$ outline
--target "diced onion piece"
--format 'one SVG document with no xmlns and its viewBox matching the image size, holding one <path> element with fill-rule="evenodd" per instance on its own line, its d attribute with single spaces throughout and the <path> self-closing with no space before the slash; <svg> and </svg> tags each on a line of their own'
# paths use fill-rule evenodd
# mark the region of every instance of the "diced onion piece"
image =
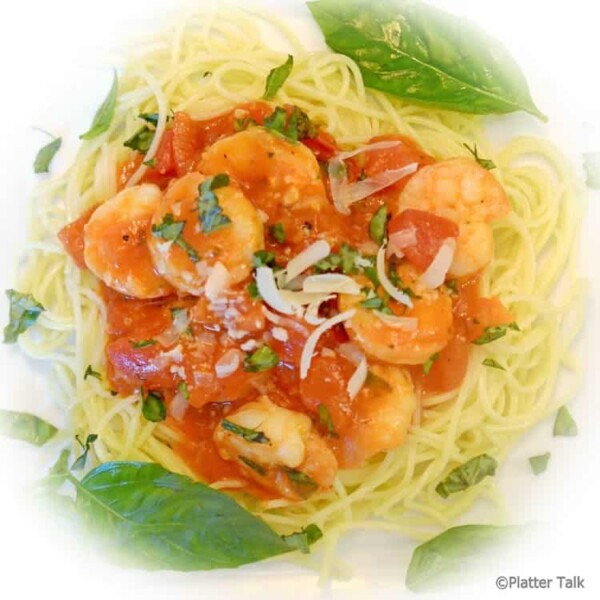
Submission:
<svg viewBox="0 0 600 600">
<path fill-rule="evenodd" d="M 362 388 L 367 378 L 368 374 L 368 366 L 366 358 L 363 357 L 354 373 L 353 374 L 347 384 L 347 389 L 350 399 L 354 399 Z"/>
<path fill-rule="evenodd" d="M 279 326 L 284 327 L 284 326 L 295 330 L 300 333 L 306 337 L 309 335 L 307 328 L 300 323 L 292 319 L 278 315 L 270 311 L 265 307 L 263 305 L 262 311 L 266 319 L 272 323 Z"/>
<path fill-rule="evenodd" d="M 207 279 L 205 286 L 205 294 L 208 299 L 212 301 L 217 299 L 230 285 L 230 274 L 226 267 L 221 262 L 217 262 L 213 267 Z"/>
<path fill-rule="evenodd" d="M 287 265 L 285 271 L 285 281 L 289 282 L 319 261 L 327 257 L 332 252 L 329 243 L 324 240 L 318 240 L 290 260 Z"/>
<path fill-rule="evenodd" d="M 221 356 L 215 364 L 215 371 L 218 378 L 224 378 L 234 373 L 239 367 L 241 363 L 241 352 L 236 349 L 230 349 Z"/>
<path fill-rule="evenodd" d="M 356 312 L 353 308 L 328 319 L 320 325 L 311 333 L 306 342 L 302 351 L 300 362 L 300 378 L 304 380 L 307 376 L 316 346 L 322 334 L 336 325 L 345 321 L 353 317 Z"/>
<path fill-rule="evenodd" d="M 357 365 L 364 359 L 364 355 L 360 348 L 351 342 L 347 342 L 338 346 L 338 350 L 339 354 L 355 365 Z"/>
<path fill-rule="evenodd" d="M 425 272 L 421 276 L 419 281 L 424 286 L 430 289 L 434 289 L 440 286 L 444 283 L 447 274 L 453 261 L 456 248 L 456 238 L 448 238 L 443 241 L 441 246 L 433 260 Z"/>
<path fill-rule="evenodd" d="M 181 392 L 177 392 L 174 397 L 170 405 L 170 411 L 171 415 L 175 420 L 180 421 L 182 420 L 189 406 L 189 402 Z"/>
<path fill-rule="evenodd" d="M 305 278 L 303 285 L 303 291 L 309 293 L 334 293 L 356 295 L 361 294 L 361 286 L 353 279 L 346 275 L 332 273 L 328 274 L 311 275 Z"/>
<path fill-rule="evenodd" d="M 379 311 L 375 311 L 376 316 L 382 321 L 388 325 L 392 327 L 404 330 L 409 332 L 416 331 L 418 327 L 418 319 L 414 317 L 406 317 L 391 315 L 386 314 Z"/>
<path fill-rule="evenodd" d="M 273 270 L 268 267 L 258 267 L 255 275 L 258 291 L 265 302 L 274 309 L 284 314 L 292 315 L 295 312 L 293 307 L 281 297 L 281 293 L 276 284 Z"/>
<path fill-rule="evenodd" d="M 400 291 L 392 284 L 387 275 L 385 267 L 385 260 L 386 246 L 382 245 L 377 254 L 376 267 L 378 277 L 381 284 L 385 291 L 395 300 L 409 307 L 412 307 L 412 302 L 409 296 L 405 293 Z"/>
</svg>

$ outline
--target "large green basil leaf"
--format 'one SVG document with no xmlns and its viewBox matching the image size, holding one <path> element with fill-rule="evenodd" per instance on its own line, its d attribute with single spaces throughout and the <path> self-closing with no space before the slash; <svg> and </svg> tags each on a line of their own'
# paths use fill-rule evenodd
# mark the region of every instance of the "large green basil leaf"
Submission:
<svg viewBox="0 0 600 600">
<path fill-rule="evenodd" d="M 524 110 L 542 119 L 546 119 L 533 102 L 524 76 L 504 46 L 464 19 L 415 0 L 396 0 L 392 2 L 355 0 L 318 0 L 307 4 L 324 34 L 326 42 L 332 49 L 353 59 L 361 70 L 365 85 L 400 97 L 414 103 L 422 103 L 439 108 L 475 114 L 503 113 Z"/>
<path fill-rule="evenodd" d="M 261 520 L 242 508 L 228 496 L 184 476 L 172 473 L 155 464 L 132 462 L 114 462 L 101 465 L 89 473 L 79 482 L 70 477 L 77 488 L 77 507 L 85 522 L 104 537 L 112 547 L 125 551 L 124 558 L 139 566 L 155 569 L 173 569 L 183 571 L 236 567 L 292 551 L 296 547 L 288 543 Z"/>
</svg>

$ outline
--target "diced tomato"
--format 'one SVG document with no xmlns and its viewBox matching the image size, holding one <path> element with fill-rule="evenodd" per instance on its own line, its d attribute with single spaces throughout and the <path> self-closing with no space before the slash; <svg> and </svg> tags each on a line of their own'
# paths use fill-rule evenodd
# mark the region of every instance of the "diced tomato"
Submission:
<svg viewBox="0 0 600 600">
<path fill-rule="evenodd" d="M 177 112 L 173 122 L 173 155 L 177 176 L 181 177 L 192 171 L 199 158 L 201 144 L 200 143 L 200 135 L 198 122 L 194 121 L 187 113 L 181 112 Z"/>
<path fill-rule="evenodd" d="M 302 140 L 302 143 L 310 149 L 319 161 L 329 161 L 338 151 L 338 147 L 334 137 L 329 133 L 321 128 L 318 133 L 317 137 L 313 138 L 307 138 Z"/>
<path fill-rule="evenodd" d="M 176 170 L 176 165 L 175 161 L 173 143 L 174 145 L 174 133 L 172 129 L 167 129 L 164 133 L 154 158 L 154 167 L 152 170 L 162 175 L 174 175 Z"/>
<path fill-rule="evenodd" d="M 402 245 L 398 246 L 407 259 L 419 269 L 424 270 L 431 264 L 445 239 L 458 237 L 459 230 L 457 225 L 451 221 L 428 212 L 411 209 L 407 209 L 392 219 L 389 225 L 390 244 L 394 243 L 392 236 L 400 232 L 414 230 L 416 238 L 416 244 L 407 246 Z"/>
<path fill-rule="evenodd" d="M 82 214 L 79 218 L 62 228 L 58 233 L 58 237 L 67 252 L 71 257 L 79 268 L 83 269 L 87 268 L 84 256 L 84 228 L 96 209 L 97 204 Z"/>
</svg>

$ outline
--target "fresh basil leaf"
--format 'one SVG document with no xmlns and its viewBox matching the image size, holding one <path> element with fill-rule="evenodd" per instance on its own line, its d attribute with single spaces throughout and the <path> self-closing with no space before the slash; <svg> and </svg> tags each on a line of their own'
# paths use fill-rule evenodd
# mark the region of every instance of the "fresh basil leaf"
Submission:
<svg viewBox="0 0 600 600">
<path fill-rule="evenodd" d="M 58 137 L 40 149 L 37 154 L 34 163 L 34 173 L 37 174 L 45 173 L 49 172 L 50 163 L 60 148 L 62 143 L 62 138 Z"/>
<path fill-rule="evenodd" d="M 439 358 L 440 354 L 439 352 L 436 352 L 428 358 L 426 362 L 423 365 L 423 371 L 425 375 L 429 375 L 430 372 L 434 362 Z"/>
<path fill-rule="evenodd" d="M 369 231 L 371 239 L 380 246 L 382 245 L 386 238 L 387 232 L 388 209 L 386 205 L 382 205 L 375 213 L 370 222 Z"/>
<path fill-rule="evenodd" d="M 223 419 L 221 422 L 221 427 L 226 430 L 250 442 L 262 444 L 269 443 L 270 441 L 268 437 L 261 431 L 241 426 L 227 419 Z"/>
<path fill-rule="evenodd" d="M 118 79 L 116 71 L 114 71 L 113 80 L 109 93 L 97 111 L 89 130 L 80 136 L 80 139 L 90 140 L 95 138 L 108 130 L 112 121 L 116 107 L 118 92 Z"/>
<path fill-rule="evenodd" d="M 595 152 L 591 153 L 585 153 L 583 156 L 583 162 L 586 175 L 586 183 L 589 188 L 597 190 L 600 189 L 600 152 Z"/>
<path fill-rule="evenodd" d="M 331 414 L 327 406 L 321 403 L 318 407 L 318 414 L 320 422 L 327 430 L 330 437 L 338 438 L 339 437 L 337 433 L 332 419 Z"/>
<path fill-rule="evenodd" d="M 558 411 L 556 416 L 553 430 L 553 434 L 555 437 L 560 436 L 573 437 L 578 435 L 578 429 L 577 425 L 566 406 L 562 406 Z"/>
<path fill-rule="evenodd" d="M 548 464 L 551 457 L 551 452 L 546 452 L 545 454 L 534 456 L 529 458 L 529 462 L 532 470 L 535 475 L 539 475 L 547 470 Z"/>
<path fill-rule="evenodd" d="M 362 0 L 318 0 L 307 4 L 325 36 L 326 42 L 333 50 L 349 57 L 359 65 L 366 86 L 392 94 L 414 103 L 420 103 L 444 109 L 474 114 L 505 113 L 524 110 L 542 119 L 546 120 L 531 98 L 526 81 L 518 66 L 502 45 L 462 18 L 451 15 L 437 8 L 412 0 L 397 0 L 393 3 L 377 0 L 367 3 Z"/>
<path fill-rule="evenodd" d="M 253 470 L 257 473 L 262 476 L 266 476 L 267 470 L 263 466 L 241 455 L 238 458 L 247 466 Z"/>
<path fill-rule="evenodd" d="M 298 550 L 304 554 L 310 553 L 310 546 L 323 537 L 323 533 L 318 526 L 314 524 L 310 524 L 306 528 L 302 528 L 300 532 L 296 532 L 292 534 L 282 536 L 283 540 L 291 547 Z"/>
<path fill-rule="evenodd" d="M 264 267 L 268 267 L 273 268 L 276 266 L 275 257 L 274 253 L 263 250 L 258 251 L 254 252 L 252 262 L 254 268 Z"/>
<path fill-rule="evenodd" d="M 277 107 L 273 113 L 264 119 L 263 124 L 265 128 L 284 137 L 294 143 L 306 138 L 315 138 L 319 131 L 306 114 L 297 107 L 294 106 L 290 114 L 282 107 Z"/>
<path fill-rule="evenodd" d="M 294 65 L 294 60 L 292 55 L 288 55 L 287 60 L 281 65 L 271 70 L 267 78 L 266 83 L 265 91 L 263 95 L 263 100 L 272 100 L 283 85 L 291 73 Z"/>
<path fill-rule="evenodd" d="M 482 361 L 482 365 L 493 368 L 501 370 L 506 370 L 499 362 L 492 358 L 487 358 Z"/>
<path fill-rule="evenodd" d="M 155 345 L 158 342 L 154 339 L 145 339 L 147 340 L 131 341 L 130 342 L 132 348 L 137 349 L 141 349 Z"/>
<path fill-rule="evenodd" d="M 84 374 L 84 380 L 85 380 L 89 377 L 93 377 L 99 380 L 102 380 L 102 377 L 100 373 L 94 370 L 93 369 L 91 365 L 88 365 Z"/>
<path fill-rule="evenodd" d="M 512 323 L 508 325 L 502 325 L 491 327 L 486 327 L 483 334 L 472 342 L 477 345 L 482 345 L 490 343 L 505 336 L 509 329 L 517 331 L 521 331 L 516 323 Z"/>
<path fill-rule="evenodd" d="M 276 242 L 281 244 L 285 243 L 286 239 L 285 226 L 281 223 L 277 223 L 269 227 L 269 234 L 272 239 Z"/>
<path fill-rule="evenodd" d="M 200 257 L 191 245 L 183 239 L 182 234 L 186 221 L 175 221 L 174 217 L 170 212 L 164 215 L 162 222 L 158 225 L 153 224 L 151 230 L 154 236 L 174 243 L 185 251 L 191 261 L 195 263 L 200 261 Z"/>
<path fill-rule="evenodd" d="M 98 436 L 97 434 L 89 434 L 86 439 L 85 443 L 82 443 L 78 436 L 75 436 L 75 438 L 83 450 L 81 456 L 75 461 L 71 467 L 71 470 L 75 471 L 84 469 L 87 461 L 87 457 L 91 448 L 91 445 L 97 440 Z"/>
<path fill-rule="evenodd" d="M 155 391 L 150 391 L 145 396 L 142 391 L 142 414 L 149 422 L 161 422 L 165 420 L 167 415 L 167 409 L 162 394 Z"/>
<path fill-rule="evenodd" d="M 435 588 L 448 586 L 449 580 L 463 579 L 470 564 L 473 568 L 486 549 L 493 549 L 497 544 L 509 541 L 519 529 L 515 527 L 499 527 L 488 525 L 464 525 L 451 528 L 415 548 L 406 575 L 406 586 L 416 592 Z M 478 570 L 474 568 L 474 574 L 480 575 Z"/>
<path fill-rule="evenodd" d="M 385 314 L 392 314 L 392 312 L 388 305 L 388 301 L 381 297 L 376 295 L 372 295 L 365 300 L 360 302 L 360 307 L 381 312 Z"/>
<path fill-rule="evenodd" d="M 478 149 L 475 143 L 472 149 L 468 144 L 464 143 L 463 145 L 473 156 L 476 162 L 482 167 L 488 170 L 492 170 L 496 168 L 495 164 L 492 160 L 488 159 L 481 158 L 478 153 Z"/>
<path fill-rule="evenodd" d="M 246 289 L 248 293 L 248 294 L 252 300 L 262 300 L 256 281 L 252 281 L 247 285 Z"/>
<path fill-rule="evenodd" d="M 276 352 L 273 351 L 269 346 L 265 344 L 244 359 L 244 370 L 248 372 L 259 372 L 271 369 L 279 364 L 279 358 Z"/>
<path fill-rule="evenodd" d="M 376 256 L 365 256 L 362 260 L 370 262 L 369 266 L 363 266 L 362 268 L 363 272 L 367 278 L 371 281 L 376 288 L 378 288 L 380 284 L 379 278 L 377 273 L 376 262 Z"/>
<path fill-rule="evenodd" d="M 27 442 L 38 447 L 43 445 L 55 436 L 58 430 L 56 427 L 44 420 L 32 414 L 8 410 L 0 409 L 0 434 L 15 439 Z"/>
<path fill-rule="evenodd" d="M 229 185 L 229 176 L 226 174 L 219 174 L 206 180 L 199 186 L 198 206 L 201 229 L 203 233 L 210 233 L 227 226 L 231 224 L 231 220 L 223 211 L 219 204 L 218 199 L 214 191 L 215 190 Z"/>
<path fill-rule="evenodd" d="M 100 534 L 112 548 L 117 548 L 125 554 L 119 559 L 145 568 L 184 571 L 232 568 L 288 552 L 294 547 L 284 540 L 261 520 L 242 508 L 228 496 L 205 485 L 169 471 L 156 464 L 128 462 L 105 463 L 89 473 L 80 482 L 74 481 L 77 488 L 76 505 L 86 524 Z"/>
<path fill-rule="evenodd" d="M 452 470 L 436 488 L 436 492 L 445 499 L 451 494 L 459 492 L 479 483 L 486 477 L 495 475 L 498 464 L 494 458 L 486 454 L 483 454 L 471 459 L 462 465 Z"/>
<path fill-rule="evenodd" d="M 142 154 L 146 154 L 150 147 L 154 138 L 155 131 L 145 126 L 124 142 L 124 146 L 129 148 Z"/>
<path fill-rule="evenodd" d="M 18 336 L 35 324 L 40 314 L 45 310 L 44 306 L 35 299 L 32 294 L 22 293 L 12 289 L 5 291 L 9 301 L 9 322 L 4 329 L 4 343 L 16 343 Z"/>
<path fill-rule="evenodd" d="M 284 468 L 285 472 L 292 483 L 298 486 L 309 488 L 312 490 L 318 488 L 318 484 L 308 475 L 302 472 L 295 469 L 288 468 Z"/>
</svg>

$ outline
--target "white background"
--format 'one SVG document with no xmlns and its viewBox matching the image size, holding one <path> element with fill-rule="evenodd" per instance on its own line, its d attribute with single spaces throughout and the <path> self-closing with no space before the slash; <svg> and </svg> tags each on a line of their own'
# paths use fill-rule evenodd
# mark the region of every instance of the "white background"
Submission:
<svg viewBox="0 0 600 600">
<path fill-rule="evenodd" d="M 0 26 L 1 95 L 0 176 L 2 187 L 0 290 L 12 286 L 16 254 L 23 240 L 25 208 L 32 183 L 31 165 L 37 149 L 49 140 L 32 127 L 41 126 L 66 139 L 57 167 L 66 162 L 109 86 L 112 50 L 126 46 L 137 32 L 158 27 L 174 8 L 194 3 L 174 0 L 105 0 L 98 2 L 55 0 L 11 2 L 4 8 Z M 49 532 L 24 491 L 40 473 L 48 458 L 18 443 L 0 440 L 0 596 L 8 598 L 211 598 L 215 596 L 243 598 L 374 597 L 398 597 L 404 593 L 403 579 L 412 546 L 391 535 L 358 536 L 346 544 L 345 557 L 355 570 L 355 578 L 319 591 L 314 574 L 280 564 L 253 566 L 228 573 L 152 574 L 121 570 L 107 564 L 63 533 Z M 599 597 L 600 581 L 595 544 L 600 531 L 597 514 L 600 500 L 598 485 L 598 369 L 600 329 L 598 317 L 600 197 L 591 194 L 582 239 L 582 270 L 592 279 L 585 338 L 580 341 L 587 368 L 584 387 L 571 406 L 581 432 L 577 439 L 552 439 L 550 421 L 536 428 L 513 453 L 500 474 L 509 509 L 516 522 L 539 521 L 553 524 L 546 536 L 511 556 L 502 556 L 491 571 L 482 576 L 475 597 L 523 595 L 527 597 Z M 500 138 L 525 130 L 547 136 L 563 147 L 578 168 L 582 151 L 600 151 L 600 90 L 598 72 L 600 44 L 593 1 L 541 2 L 532 0 L 430 0 L 434 3 L 471 18 L 505 42 L 526 72 L 535 101 L 551 119 L 549 127 L 523 116 L 505 118 Z M 40 368 L 19 357 L 11 347 L 0 348 L 0 407 L 35 408 L 40 415 L 53 415 Z M 547 591 L 495 592 L 494 579 L 500 575 L 538 576 L 579 575 L 586 577 L 586 591 Z M 313 40 L 320 39 L 302 2 L 264 2 L 287 16 Z M 554 455 L 548 473 L 533 479 L 525 459 L 550 449 Z M 449 591 L 443 597 L 466 597 Z M 2 297 L 1 322 L 7 309 Z"/>
</svg>

